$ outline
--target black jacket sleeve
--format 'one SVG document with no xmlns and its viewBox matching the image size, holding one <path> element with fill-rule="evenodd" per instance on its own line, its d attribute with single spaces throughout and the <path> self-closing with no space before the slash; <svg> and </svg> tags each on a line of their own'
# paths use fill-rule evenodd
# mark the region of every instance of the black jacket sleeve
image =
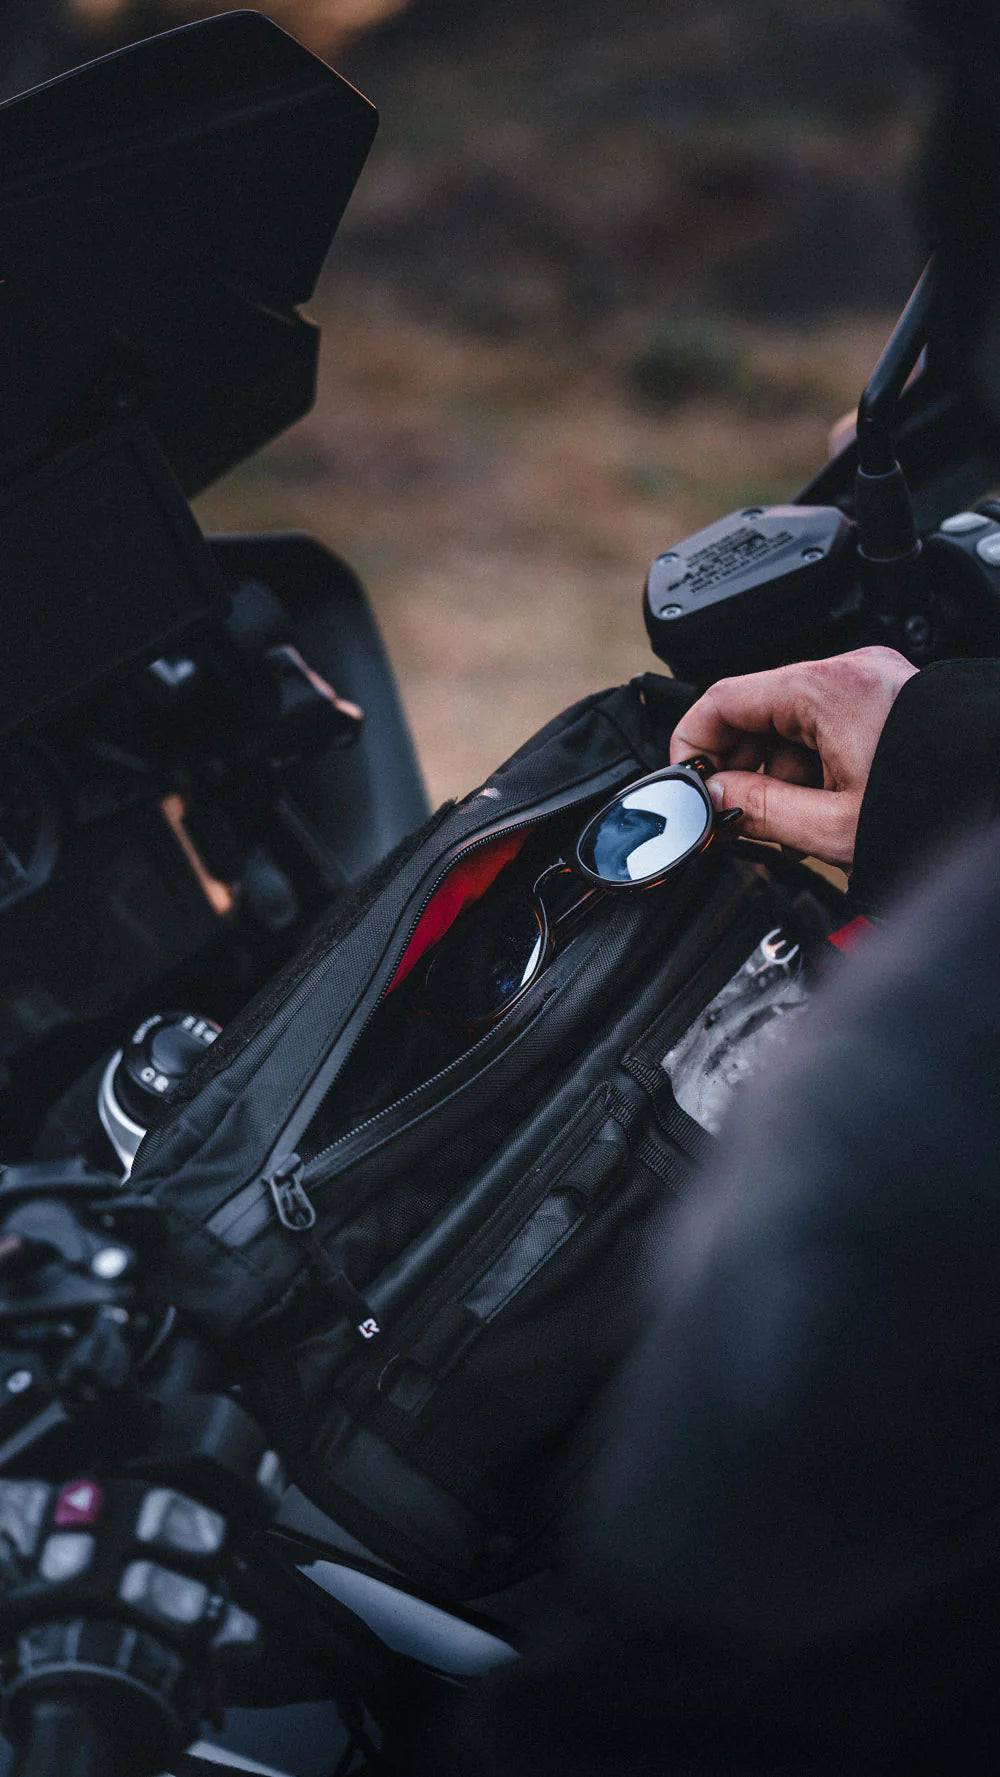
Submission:
<svg viewBox="0 0 1000 1777">
<path fill-rule="evenodd" d="M 1000 1760 L 1000 1063 L 1000 834 L 964 851 L 915 901 L 856 949 L 767 1080 L 750 1090 L 687 1206 L 665 1229 L 647 1338 L 617 1389 L 605 1451 L 569 1552 L 559 1603 L 522 1662 L 476 1695 L 450 1728 L 450 1765 L 438 1739 L 436 1770 L 487 1777 L 716 1777 L 723 1772 L 819 1777 L 938 1773 L 959 1761 L 969 1773 L 996 1769 Z"/>
<path fill-rule="evenodd" d="M 924 669 L 905 684 L 891 711 L 877 749 L 861 811 L 851 885 L 852 900 L 859 912 L 879 914 L 898 891 L 932 865 L 935 854 L 963 830 L 979 830 L 1000 811 L 1000 661 L 970 659 L 939 663 Z"/>
</svg>

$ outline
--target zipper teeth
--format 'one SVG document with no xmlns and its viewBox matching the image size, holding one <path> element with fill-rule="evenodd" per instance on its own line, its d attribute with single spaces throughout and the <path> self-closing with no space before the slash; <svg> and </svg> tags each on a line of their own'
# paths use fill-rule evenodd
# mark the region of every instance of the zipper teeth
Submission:
<svg viewBox="0 0 1000 1777">
<path fill-rule="evenodd" d="M 689 1004 L 708 1003 L 702 999 L 705 976 L 709 979 L 708 1001 L 713 997 L 713 985 L 717 979 L 720 986 L 728 979 L 732 969 L 731 952 L 741 951 L 745 941 L 756 928 L 758 937 L 763 932 L 759 910 L 748 908 L 727 933 L 721 949 L 727 960 L 724 966 L 720 961 L 718 952 L 705 960 L 694 979 L 688 983 L 686 989 L 681 989 L 677 999 L 655 1023 L 666 1024 L 672 1029 L 680 1015 L 686 1015 Z M 220 1238 L 228 1238 L 228 1229 L 236 1211 L 244 1212 L 251 1202 L 269 1194 L 271 1177 L 290 1161 L 292 1152 L 287 1131 L 293 1125 L 289 1122 L 284 1133 L 281 1147 L 273 1150 L 259 1173 L 216 1209 L 212 1223 L 224 1217 L 224 1222 L 217 1230 Z M 318 1180 L 310 1175 L 340 1142 L 330 1144 L 307 1163 L 297 1159 L 303 1181 L 315 1186 Z M 637 1069 L 633 1072 L 632 1062 L 639 1058 L 633 1057 L 624 1062 L 626 1072 L 637 1078 L 637 1082 L 647 1090 L 654 1074 L 659 1084 L 659 1068 L 654 1068 L 646 1078 L 639 1078 Z M 449 863 L 425 898 L 417 915 L 417 923 L 451 864 Z M 497 830 L 474 841 L 463 850 L 471 850 L 497 836 Z M 445 1075 L 453 1067 L 460 1066 L 473 1051 L 469 1050 L 440 1072 Z M 385 1109 L 394 1109 L 408 1101 L 420 1088 L 415 1089 Z M 376 1117 L 367 1119 L 357 1129 L 368 1128 L 382 1113 L 377 1113 Z M 484 1046 L 494 1033 L 489 1032 L 474 1047 Z M 524 827 L 535 824 L 535 820 L 526 820 L 517 824 Z M 357 1130 L 339 1140 L 346 1142 Z M 386 989 L 379 998 L 378 1005 L 385 996 Z M 740 934 L 738 947 L 736 939 L 736 932 Z M 372 1007 L 371 1017 L 377 1008 Z M 367 1028 L 368 1018 L 362 1028 Z M 360 1040 L 361 1030 L 355 1040 Z M 451 862 L 456 861 L 453 853 Z M 432 1084 L 433 1080 L 424 1084 Z"/>
<path fill-rule="evenodd" d="M 302 1123 L 293 1115 L 284 1126 L 278 1142 L 272 1145 L 255 1176 L 224 1201 L 209 1222 L 211 1227 L 222 1217 L 227 1229 L 236 1214 L 242 1214 L 250 1205 L 269 1192 L 269 1180 L 299 1148 L 327 1093 L 349 1059 L 388 992 L 394 977 L 393 970 L 358 1030 L 336 1073 L 326 1082 L 315 1106 Z M 621 766 L 598 772 L 565 801 L 551 805 L 552 798 L 521 819 L 495 825 L 477 837 L 456 844 L 441 861 L 443 867 L 426 893 L 408 929 L 406 939 L 398 953 L 397 967 L 426 909 L 442 882 L 459 858 L 502 836 L 540 824 L 549 817 L 568 812 L 614 784 L 621 775 Z M 308 1096 L 324 1076 L 322 1066 L 304 1096 Z M 303 1176 L 313 1164 L 316 1156 L 303 1165 Z M 220 1227 L 220 1237 L 226 1238 Z"/>
<path fill-rule="evenodd" d="M 363 1121 L 304 1161 L 303 1179 L 304 1183 L 316 1183 L 314 1172 L 338 1148 L 353 1140 L 371 1127 L 390 1110 L 395 1112 L 448 1075 L 454 1069 L 462 1067 L 482 1048 L 489 1044 L 496 1033 L 495 1028 L 487 1032 L 447 1066 Z M 383 988 L 357 1032 L 350 1049 L 344 1057 L 338 1072 L 342 1072 L 389 993 L 395 973 Z M 465 856 L 498 837 L 539 824 L 546 817 L 542 816 L 523 820 L 485 835 L 463 847 L 460 855 Z M 454 858 L 427 893 L 414 919 L 401 954 L 402 958 L 425 912 L 457 858 Z"/>
<path fill-rule="evenodd" d="M 402 1106 L 431 1084 L 465 1061 L 494 1035 L 492 1029 L 445 1068 L 368 1118 L 306 1160 L 304 1177 L 308 1179 L 315 1167 L 337 1148 L 371 1126 L 388 1110 Z M 535 819 L 526 819 L 510 826 L 484 835 L 465 846 L 448 864 L 425 895 L 410 926 L 398 960 L 403 958 L 425 912 L 459 856 L 466 856 L 497 838 L 537 824 Z M 389 993 L 399 966 L 397 961 L 396 968 L 386 982 L 356 1033 L 350 1048 L 344 1056 L 337 1074 L 342 1072 Z M 334 1085 L 335 1075 L 327 1090 Z M 307 1133 L 308 1123 L 302 1133 Z"/>
<path fill-rule="evenodd" d="M 433 1085 L 445 1079 L 453 1070 L 462 1068 L 497 1034 L 492 1028 L 445 1067 L 368 1117 L 309 1158 L 304 1164 L 303 1181 L 308 1184 L 316 1182 L 316 1173 L 336 1150 L 360 1136 L 391 1111 L 399 1111 Z M 359 1042 L 369 1022 L 369 1017 L 358 1033 Z M 382 1003 L 383 995 L 372 1010 L 372 1017 Z"/>
<path fill-rule="evenodd" d="M 406 938 L 399 949 L 396 969 L 415 933 L 420 921 L 445 878 L 459 860 L 497 839 L 540 824 L 550 817 L 565 813 L 599 792 L 592 781 L 589 787 L 572 796 L 569 801 L 549 810 L 545 808 L 517 820 L 495 826 L 478 837 L 457 845 L 442 861 L 443 866 L 426 892 L 408 928 Z M 337 1071 L 326 1084 L 323 1094 L 305 1123 L 299 1128 L 293 1116 L 281 1134 L 281 1144 L 272 1148 L 262 1168 L 262 1175 L 270 1174 L 291 1148 L 301 1149 L 303 1139 L 316 1115 L 325 1096 L 347 1063 L 388 994 L 395 976 L 394 968 L 355 1034 L 350 1047 L 342 1058 Z M 334 1147 L 348 1137 L 342 1137 L 305 1162 L 305 1174 Z M 608 775 L 608 769 L 595 775 L 598 781 Z M 357 1128 L 367 1127 L 374 1119 L 370 1118 Z M 317 1081 L 322 1077 L 322 1068 L 316 1077 Z M 458 1059 L 464 1061 L 471 1051 Z M 480 1044 L 492 1033 L 486 1033 Z"/>
<path fill-rule="evenodd" d="M 353 1141 L 391 1112 L 396 1113 L 433 1086 L 437 1085 L 455 1070 L 464 1070 L 469 1061 L 492 1043 L 497 1035 L 497 1027 L 493 1027 L 446 1066 L 358 1124 L 304 1162 L 303 1183 L 310 1184 L 318 1182 L 313 1173 L 339 1148 Z M 386 997 L 383 992 L 358 1034 L 357 1043 L 361 1040 L 365 1030 Z"/>
<path fill-rule="evenodd" d="M 416 1296 L 404 1310 L 395 1331 L 396 1340 L 405 1342 L 416 1328 L 430 1325 L 458 1290 L 462 1296 L 477 1283 L 500 1249 L 507 1252 L 526 1214 L 553 1189 L 572 1163 L 575 1156 L 589 1143 L 602 1119 L 612 1115 L 630 1141 L 633 1127 L 643 1114 L 634 1102 L 612 1083 L 607 1091 L 596 1087 L 569 1140 L 565 1131 L 532 1164 L 518 1186 L 491 1213 L 436 1280 L 417 1288 Z M 742 955 L 748 935 L 762 925 L 760 911 L 751 908 L 729 929 L 719 951 L 709 957 L 668 1009 L 671 1025 L 688 1017 L 691 1003 L 710 1004 L 715 982 L 730 979 L 736 956 Z M 640 1086 L 655 1119 L 657 1092 L 666 1077 L 655 1064 L 646 1062 L 628 1051 L 620 1060 L 621 1069 Z M 648 1132 L 630 1152 L 649 1166 L 663 1187 L 677 1197 L 682 1187 Z M 675 1138 L 660 1129 L 684 1173 L 698 1162 Z M 396 1306 L 391 1300 L 380 1302 L 379 1313 L 392 1315 Z M 459 1284 L 455 1275 L 467 1266 L 472 1274 Z M 665 1022 L 665 1013 L 660 1013 L 649 1028 L 654 1030 Z M 637 1047 L 649 1039 L 649 1029 L 635 1041 Z M 703 997 L 706 976 L 709 988 L 707 1000 Z"/>
</svg>

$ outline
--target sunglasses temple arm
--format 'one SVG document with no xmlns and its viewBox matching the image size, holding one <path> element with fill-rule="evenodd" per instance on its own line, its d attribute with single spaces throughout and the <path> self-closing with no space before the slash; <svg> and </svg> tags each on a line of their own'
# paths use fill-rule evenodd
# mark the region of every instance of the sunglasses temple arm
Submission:
<svg viewBox="0 0 1000 1777">
<path fill-rule="evenodd" d="M 575 925 L 589 906 L 605 897 L 607 891 L 595 886 L 588 886 L 572 904 L 556 917 L 551 920 L 551 929 L 553 936 L 560 934 Z"/>
</svg>

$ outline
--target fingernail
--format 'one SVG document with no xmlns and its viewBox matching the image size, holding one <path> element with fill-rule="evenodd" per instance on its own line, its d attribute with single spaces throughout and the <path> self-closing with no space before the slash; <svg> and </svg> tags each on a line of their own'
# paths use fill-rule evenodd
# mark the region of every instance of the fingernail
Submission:
<svg viewBox="0 0 1000 1777">
<path fill-rule="evenodd" d="M 712 801 L 716 808 L 720 808 L 724 805 L 725 793 L 725 787 L 713 776 L 706 781 L 706 787 Z"/>
</svg>

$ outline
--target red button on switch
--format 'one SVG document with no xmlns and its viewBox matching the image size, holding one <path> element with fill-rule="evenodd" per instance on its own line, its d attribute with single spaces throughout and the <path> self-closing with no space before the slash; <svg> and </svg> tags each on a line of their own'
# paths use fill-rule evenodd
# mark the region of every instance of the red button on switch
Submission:
<svg viewBox="0 0 1000 1777">
<path fill-rule="evenodd" d="M 91 1480 L 75 1480 L 64 1485 L 59 1492 L 53 1518 L 54 1525 L 63 1527 L 68 1526 L 93 1525 L 99 1517 L 103 1506 L 103 1495 L 99 1486 Z"/>
</svg>

